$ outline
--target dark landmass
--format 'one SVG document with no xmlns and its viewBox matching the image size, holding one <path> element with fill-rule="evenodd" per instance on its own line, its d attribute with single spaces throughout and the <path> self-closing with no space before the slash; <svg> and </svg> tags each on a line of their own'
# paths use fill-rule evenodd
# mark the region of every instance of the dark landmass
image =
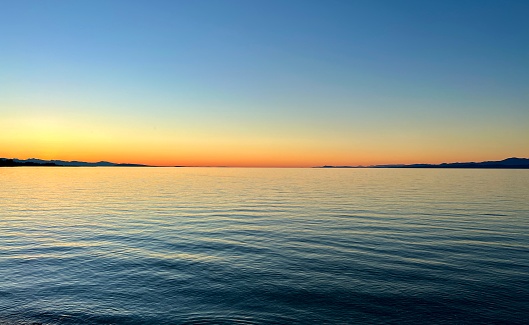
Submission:
<svg viewBox="0 0 529 325">
<path fill-rule="evenodd" d="M 411 164 L 407 165 L 403 164 L 385 165 L 376 165 L 364 167 L 365 166 L 321 166 L 315 168 L 445 168 L 486 169 L 529 169 L 529 158 L 517 158 L 513 157 L 498 161 L 472 162 L 440 163 L 442 164 Z"/>
<path fill-rule="evenodd" d="M 28 161 L 20 161 L 13 159 L 0 158 L 0 167 L 7 167 L 28 166 L 59 166 L 54 163 L 49 162 L 45 163 L 39 163 Z"/>
<path fill-rule="evenodd" d="M 56 160 L 43 160 L 34 158 L 23 160 L 18 159 L 14 159 L 0 158 L 0 167 L 7 167 L 30 166 L 56 166 L 81 167 L 112 167 L 116 166 L 123 167 L 146 167 L 147 165 L 136 164 L 118 163 L 113 163 L 105 161 L 95 162 L 68 161 Z"/>
</svg>

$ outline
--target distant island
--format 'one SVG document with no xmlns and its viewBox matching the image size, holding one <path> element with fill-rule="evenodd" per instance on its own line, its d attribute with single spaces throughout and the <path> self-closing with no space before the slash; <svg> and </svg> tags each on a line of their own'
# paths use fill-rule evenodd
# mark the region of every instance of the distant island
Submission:
<svg viewBox="0 0 529 325">
<path fill-rule="evenodd" d="M 138 164 L 118 163 L 114 163 L 105 161 L 95 162 L 70 161 L 54 160 L 44 160 L 33 158 L 23 160 L 17 159 L 0 158 L 0 167 L 8 167 L 31 166 L 46 166 L 81 167 L 143 167 L 147 167 L 147 165 Z"/>
<path fill-rule="evenodd" d="M 383 165 L 361 166 L 320 166 L 314 168 L 456 168 L 473 169 L 471 168 L 480 169 L 529 169 L 529 158 L 519 158 L 513 157 L 498 161 L 470 162 L 440 163 L 442 164 L 397 164 Z"/>
</svg>

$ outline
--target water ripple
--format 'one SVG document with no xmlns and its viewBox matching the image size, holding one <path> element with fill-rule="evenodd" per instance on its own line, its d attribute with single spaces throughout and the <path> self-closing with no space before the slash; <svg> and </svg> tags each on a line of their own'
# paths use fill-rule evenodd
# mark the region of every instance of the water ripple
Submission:
<svg viewBox="0 0 529 325">
<path fill-rule="evenodd" d="M 529 313 L 529 258 L 529 200 L 529 175 L 526 171 L 420 170 L 215 169 L 127 168 L 19 168 L 1 170 L 0 209 L 0 324 L 402 324 L 524 324 Z"/>
</svg>

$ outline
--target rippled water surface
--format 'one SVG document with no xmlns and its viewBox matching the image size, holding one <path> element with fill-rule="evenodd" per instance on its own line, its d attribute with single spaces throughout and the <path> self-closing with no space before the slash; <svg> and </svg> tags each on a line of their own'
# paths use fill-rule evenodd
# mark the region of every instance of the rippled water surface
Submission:
<svg viewBox="0 0 529 325">
<path fill-rule="evenodd" d="M 403 324 L 527 324 L 529 317 L 529 170 L 327 169 L 151 168 L 82 168 L 24 167 L 0 168 L 0 324 Z"/>
</svg>

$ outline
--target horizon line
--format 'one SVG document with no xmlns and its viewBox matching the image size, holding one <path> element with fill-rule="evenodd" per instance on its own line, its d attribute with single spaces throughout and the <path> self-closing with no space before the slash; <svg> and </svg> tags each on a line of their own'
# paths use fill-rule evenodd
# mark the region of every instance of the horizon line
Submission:
<svg viewBox="0 0 529 325">
<path fill-rule="evenodd" d="M 79 160 L 43 159 L 33 157 L 25 159 L 0 157 L 0 160 L 12 161 L 23 164 L 21 165 L 16 165 L 12 167 L 32 167 L 30 166 L 39 167 L 146 167 L 169 168 L 300 168 L 343 169 L 366 168 L 388 168 L 411 167 L 433 168 L 445 165 L 462 164 L 498 163 L 507 160 L 512 159 L 529 160 L 529 158 L 510 157 L 499 160 L 471 161 L 444 162 L 439 164 L 425 163 L 419 163 L 405 164 L 401 163 L 389 164 L 361 165 L 328 165 L 306 166 L 274 166 L 236 165 L 207 165 L 203 166 L 199 165 L 156 165 L 133 163 L 118 163 L 102 160 L 92 162 Z M 82 164 L 87 164 L 87 166 L 73 165 L 77 163 Z M 25 163 L 35 163 L 35 165 L 23 165 Z M 64 165 L 59 163 L 72 164 L 70 165 Z"/>
</svg>

